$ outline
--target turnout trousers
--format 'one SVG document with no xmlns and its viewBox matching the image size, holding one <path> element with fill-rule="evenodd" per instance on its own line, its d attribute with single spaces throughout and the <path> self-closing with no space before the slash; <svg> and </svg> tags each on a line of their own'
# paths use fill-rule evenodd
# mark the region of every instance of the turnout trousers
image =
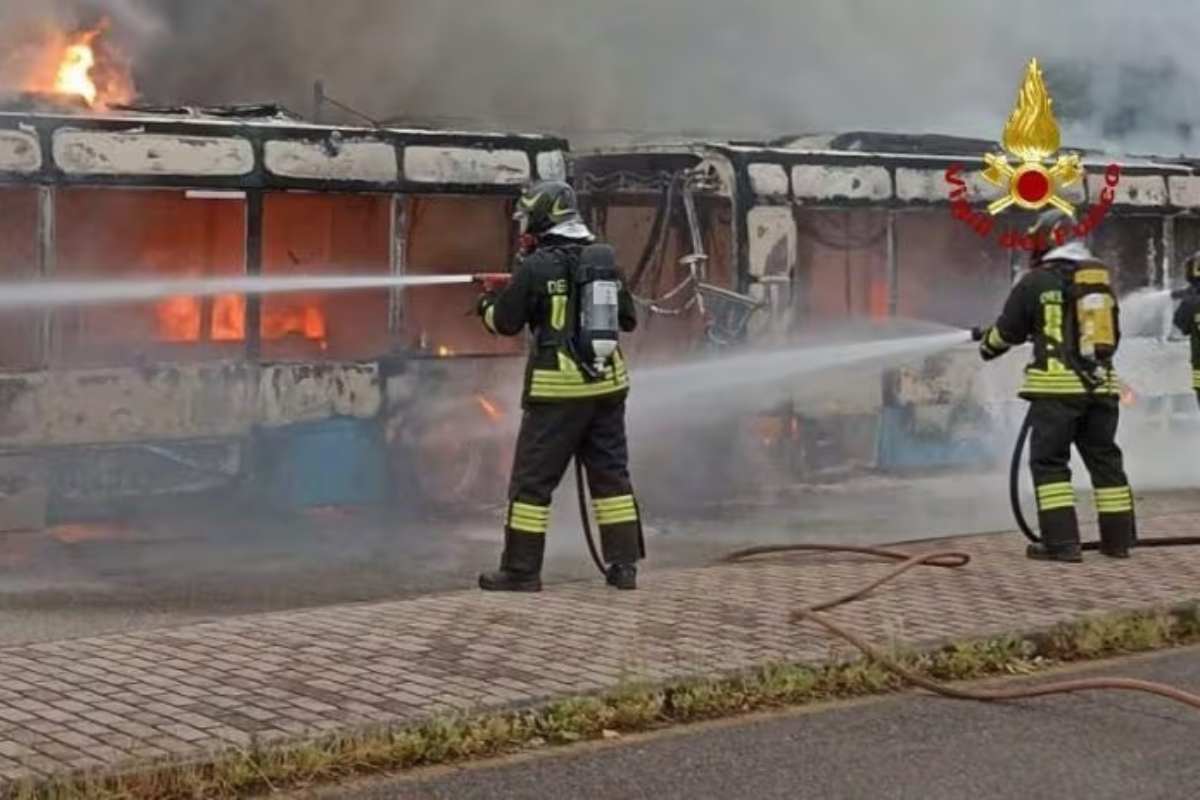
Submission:
<svg viewBox="0 0 1200 800">
<path fill-rule="evenodd" d="M 552 497 L 573 457 L 578 457 L 584 466 L 600 536 L 602 556 L 607 564 L 633 564 L 645 555 L 639 508 L 634 496 L 629 473 L 625 421 L 625 394 L 552 403 L 527 403 L 518 435 L 510 483 L 502 569 L 527 575 L 541 572 Z"/>
<path fill-rule="evenodd" d="M 1042 540 L 1047 548 L 1055 549 L 1078 544 L 1080 540 L 1070 466 L 1071 445 L 1076 447 L 1090 475 L 1099 521 L 1101 547 L 1104 551 L 1126 549 L 1135 543 L 1135 526 L 1133 498 L 1123 466 L 1123 454 L 1115 440 L 1119 418 L 1119 398 L 1109 395 L 1068 395 L 1070 396 L 1031 399 L 1031 442 L 1030 465 L 1036 490 Z"/>
</svg>

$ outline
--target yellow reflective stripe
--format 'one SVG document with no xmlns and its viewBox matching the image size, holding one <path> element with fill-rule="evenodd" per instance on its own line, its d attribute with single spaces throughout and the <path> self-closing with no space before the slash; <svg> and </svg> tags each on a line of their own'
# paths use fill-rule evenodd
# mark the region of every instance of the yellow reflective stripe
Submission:
<svg viewBox="0 0 1200 800">
<path fill-rule="evenodd" d="M 568 386 L 575 385 L 581 385 L 587 383 L 581 375 L 565 375 L 557 372 L 537 370 L 533 370 L 533 380 L 542 383 Z M 608 371 L 603 379 L 597 382 L 608 382 L 625 380 L 629 376 L 623 369 L 615 372 Z"/>
<path fill-rule="evenodd" d="M 529 398 L 552 400 L 596 398 L 618 393 L 628 388 L 624 386 L 609 386 L 602 389 L 593 389 L 586 387 L 568 390 L 555 390 L 539 388 L 532 388 L 529 394 Z"/>
<path fill-rule="evenodd" d="M 1059 496 L 1073 496 L 1074 492 L 1073 485 L 1064 483 L 1062 484 L 1052 484 L 1037 487 L 1037 495 L 1039 499 L 1046 499 Z"/>
<path fill-rule="evenodd" d="M 553 295 L 552 299 L 551 318 L 550 322 L 551 326 L 554 330 L 561 330 L 564 328 L 566 319 L 567 297 L 564 295 Z"/>
<path fill-rule="evenodd" d="M 598 508 L 632 507 L 635 503 L 635 499 L 631 494 L 611 497 L 593 499 L 593 505 Z"/>
<path fill-rule="evenodd" d="M 1088 391 L 1081 379 L 1073 371 L 1067 371 L 1063 368 L 1057 368 L 1052 364 L 1050 370 L 1027 369 L 1021 391 L 1025 392 L 1029 391 L 1050 394 L 1082 394 Z M 1115 374 L 1110 373 L 1102 384 L 1095 389 L 1096 394 L 1119 394 L 1118 380 Z"/>
<path fill-rule="evenodd" d="M 547 506 L 542 506 L 519 502 L 513 502 L 510 507 L 513 513 L 518 513 L 537 518 L 549 519 L 551 509 Z"/>
<path fill-rule="evenodd" d="M 1195 389 L 1200 389 L 1200 370 L 1193 370 L 1193 385 Z"/>
<path fill-rule="evenodd" d="M 483 322 L 486 328 L 493 334 L 498 333 L 494 322 L 495 308 L 494 303 L 490 305 L 488 305 L 483 316 Z"/>
<path fill-rule="evenodd" d="M 1101 269 L 1084 269 L 1076 272 L 1074 279 L 1075 283 L 1102 284 L 1109 285 L 1109 275 L 1107 270 Z"/>
<path fill-rule="evenodd" d="M 637 522 L 639 519 L 635 508 L 630 510 L 613 512 L 601 512 L 597 511 L 596 517 L 598 525 L 605 526 Z"/>
<path fill-rule="evenodd" d="M 1039 510 L 1046 511 L 1073 507 L 1075 503 L 1074 490 L 1072 484 L 1065 482 L 1040 485 L 1036 489 Z"/>
<path fill-rule="evenodd" d="M 1100 513 L 1125 513 L 1133 510 L 1132 490 L 1127 487 L 1112 487 L 1095 489 L 1094 496 L 1097 509 Z"/>
<path fill-rule="evenodd" d="M 627 384 L 613 384 L 606 383 L 567 388 L 548 388 L 535 385 L 531 387 L 529 397 L 537 399 L 575 399 L 597 397 L 620 392 L 629 388 Z"/>
<path fill-rule="evenodd" d="M 541 506 L 519 502 L 510 503 L 508 526 L 514 530 L 529 533 L 543 534 L 547 532 L 550 514 L 550 507 Z"/>
<path fill-rule="evenodd" d="M 565 354 L 560 351 L 558 354 L 559 370 L 534 369 L 531 375 L 529 396 L 533 398 L 554 399 L 570 399 L 602 396 L 622 391 L 629 387 L 629 374 L 619 351 L 614 356 L 612 366 L 606 369 L 605 378 L 592 382 L 587 381 L 578 366 Z"/>
<path fill-rule="evenodd" d="M 986 344 L 993 349 L 1008 349 L 1012 346 L 1006 341 L 1003 338 L 995 327 L 989 328 Z"/>
<path fill-rule="evenodd" d="M 602 525 L 610 525 L 637 521 L 638 517 L 635 500 L 632 494 L 607 498 L 597 498 L 593 500 L 593 507 L 595 511 L 598 523 Z"/>
<path fill-rule="evenodd" d="M 1064 497 L 1045 500 L 1039 502 L 1038 506 L 1041 511 L 1049 511 L 1075 507 L 1075 502 L 1073 497 Z"/>
</svg>

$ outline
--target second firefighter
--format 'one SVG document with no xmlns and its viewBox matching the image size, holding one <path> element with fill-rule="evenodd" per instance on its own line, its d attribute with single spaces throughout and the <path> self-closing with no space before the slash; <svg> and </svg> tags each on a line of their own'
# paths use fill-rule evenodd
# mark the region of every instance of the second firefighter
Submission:
<svg viewBox="0 0 1200 800">
<path fill-rule="evenodd" d="M 634 331 L 637 322 L 632 297 L 620 281 L 612 248 L 597 242 L 580 217 L 573 188 L 562 182 L 545 182 L 528 189 L 520 199 L 516 216 L 528 250 L 516 268 L 511 282 L 502 293 L 482 297 L 477 308 L 487 329 L 510 337 L 529 329 L 531 341 L 522 399 L 523 411 L 511 476 L 500 570 L 479 576 L 481 589 L 496 591 L 538 591 L 553 494 L 573 457 L 580 459 L 586 469 L 609 584 L 621 589 L 636 589 L 636 562 L 644 555 L 640 512 L 631 487 L 625 425 L 625 402 L 629 387 L 628 371 L 617 341 L 618 333 Z"/>
<path fill-rule="evenodd" d="M 1188 288 L 1174 294 L 1175 298 L 1181 301 L 1174 318 L 1174 323 L 1177 329 L 1186 336 L 1190 336 L 1191 350 L 1192 382 L 1198 401 L 1200 401 L 1200 251 L 1189 257 L 1185 263 L 1185 270 L 1189 284 Z"/>
<path fill-rule="evenodd" d="M 1048 244 L 1032 254 L 1030 271 L 1014 286 L 995 325 L 984 331 L 980 351 L 984 360 L 996 359 L 1013 347 L 1032 340 L 1034 360 L 1027 366 L 1020 396 L 1030 401 L 1031 445 L 1030 465 L 1036 490 L 1041 543 L 1028 546 L 1027 555 L 1033 559 L 1076 562 L 1082 559 L 1070 462 L 1072 444 L 1077 448 L 1091 477 L 1099 519 L 1100 551 L 1110 557 L 1126 558 L 1135 539 L 1133 495 L 1124 470 L 1122 452 L 1115 440 L 1119 418 L 1119 383 L 1112 363 L 1120 340 L 1118 301 L 1111 289 L 1108 269 L 1079 241 L 1056 244 L 1071 219 L 1058 211 L 1045 213 L 1029 232 Z"/>
</svg>

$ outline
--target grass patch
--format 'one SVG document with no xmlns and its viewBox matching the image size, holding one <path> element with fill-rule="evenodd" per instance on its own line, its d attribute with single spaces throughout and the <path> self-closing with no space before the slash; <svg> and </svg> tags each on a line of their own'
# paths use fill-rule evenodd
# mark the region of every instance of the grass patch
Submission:
<svg viewBox="0 0 1200 800">
<path fill-rule="evenodd" d="M 361 775 L 451 763 L 745 713 L 899 691 L 905 682 L 875 662 L 855 660 L 818 666 L 774 663 L 734 676 L 683 681 L 664 686 L 626 686 L 601 696 L 568 698 L 533 709 L 433 719 L 410 727 L 372 729 L 290 745 L 252 746 L 221 755 L 205 763 L 165 764 L 118 775 L 80 775 L 14 785 L 7 794 L 15 800 L 115 800 L 229 798 L 282 789 L 292 789 Z M 1162 611 L 1131 613 L 1084 619 L 1030 635 L 1015 635 L 954 643 L 927 651 L 897 651 L 892 654 L 901 664 L 937 681 L 954 681 L 1037 672 L 1058 665 L 1200 642 L 1200 605 L 1192 604 Z"/>
</svg>

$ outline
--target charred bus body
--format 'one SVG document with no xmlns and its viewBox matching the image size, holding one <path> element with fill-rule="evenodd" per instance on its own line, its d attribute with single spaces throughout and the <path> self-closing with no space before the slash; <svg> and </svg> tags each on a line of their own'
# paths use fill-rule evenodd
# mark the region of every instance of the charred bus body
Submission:
<svg viewBox="0 0 1200 800">
<path fill-rule="evenodd" d="M 734 325 L 716 328 L 745 342 L 781 342 L 859 319 L 861 326 L 919 320 L 966 328 L 993 317 L 1028 256 L 1000 245 L 1001 228 L 1024 229 L 1028 214 L 1014 210 L 1001 214 L 988 237 L 954 216 L 946 169 L 959 164 L 971 206 L 982 209 L 1000 191 L 982 179 L 983 155 L 995 149 L 994 142 L 946 136 L 866 133 L 792 137 L 770 142 L 691 142 L 644 145 L 574 155 L 576 181 L 591 207 L 593 222 L 623 253 L 642 253 L 642 281 L 633 288 L 650 304 L 687 280 L 699 249 L 707 277 L 760 304 L 754 314 L 733 314 Z M 796 478 L 869 469 L 937 468 L 995 463 L 1005 458 L 1024 408 L 1015 396 L 1023 361 L 1018 357 L 982 370 L 972 347 L 889 369 L 851 369 L 797 382 L 776 394 L 752 420 L 752 438 L 772 453 L 773 465 Z M 1114 266 L 1120 294 L 1175 285 L 1177 263 L 1200 246 L 1200 176 L 1192 163 L 1177 159 L 1109 157 L 1084 152 L 1085 180 L 1064 193 L 1078 208 L 1099 204 L 1106 173 L 1115 159 L 1121 176 L 1112 207 L 1090 240 L 1094 251 Z M 1193 412 L 1185 354 L 1180 343 L 1169 341 L 1166 315 L 1156 315 L 1127 333 L 1122 368 L 1131 389 L 1126 398 L 1139 416 L 1170 425 Z M 679 318 L 664 317 L 660 325 L 684 325 Z"/>
<path fill-rule="evenodd" d="M 969 327 L 993 314 L 1023 259 L 953 218 L 945 170 L 960 163 L 974 204 L 996 192 L 977 175 L 990 142 L 945 137 L 850 134 L 762 143 L 685 143 L 620 148 L 570 156 L 565 140 L 547 136 L 334 127 L 310 124 L 269 106 L 217 109 L 133 109 L 102 115 L 0 112 L 0 267 L 6 280 L 323 274 L 422 274 L 505 270 L 514 247 L 510 205 L 525 181 L 571 176 L 594 229 L 618 247 L 645 320 L 625 347 L 637 368 L 679 359 L 702 349 L 781 341 L 855 320 L 918 319 Z M 396 503 L 454 508 L 503 496 L 523 353 L 522 340 L 489 337 L 467 313 L 474 290 L 464 286 L 168 300 L 148 304 L 78 306 L 0 316 L 0 527 L 25 527 L 105 510 L 125 499 L 248 488 L 265 508 Z M 734 495 L 768 477 L 801 478 L 853 470 L 976 464 L 1002 457 L 1021 410 L 1013 398 L 1020 358 L 983 373 L 970 350 L 887 370 L 848 369 L 786 387 L 718 435 L 726 461 L 695 481 L 709 494 L 716 478 Z M 1172 285 L 1176 260 L 1200 247 L 1200 179 L 1191 163 L 1124 159 L 1116 203 L 1094 238 L 1094 248 L 1117 266 L 1121 290 Z M 1134 374 L 1137 408 L 1168 416 L 1194 402 L 1165 325 L 1144 331 Z M 655 446 L 634 451 L 634 470 L 656 467 L 655 456 L 696 468 L 706 462 Z M 1102 186 L 1106 159 L 1087 156 L 1088 180 L 1067 199 L 1086 204 Z M 677 499 L 669 470 L 657 470 L 663 486 L 646 486 L 652 501 Z"/>
<path fill-rule="evenodd" d="M 67 306 L 7 313 L 0 318 L 0 528 L 37 527 L 43 519 L 86 515 L 128 499 L 251 486 L 264 506 L 352 505 L 399 501 L 457 503 L 484 478 L 485 467 L 502 476 L 506 464 L 485 464 L 487 450 L 462 442 L 463 420 L 493 425 L 512 409 L 488 392 L 518 370 L 522 343 L 491 338 L 464 314 L 474 295 L 469 286 L 257 296 L 178 297 L 152 303 Z M 94 116 L 25 109 L 0 115 L 0 281 L 314 275 L 412 275 L 506 270 L 512 248 L 511 203 L 527 180 L 566 177 L 566 141 L 547 136 L 318 126 L 273 107 L 128 108 Z"/>
</svg>

